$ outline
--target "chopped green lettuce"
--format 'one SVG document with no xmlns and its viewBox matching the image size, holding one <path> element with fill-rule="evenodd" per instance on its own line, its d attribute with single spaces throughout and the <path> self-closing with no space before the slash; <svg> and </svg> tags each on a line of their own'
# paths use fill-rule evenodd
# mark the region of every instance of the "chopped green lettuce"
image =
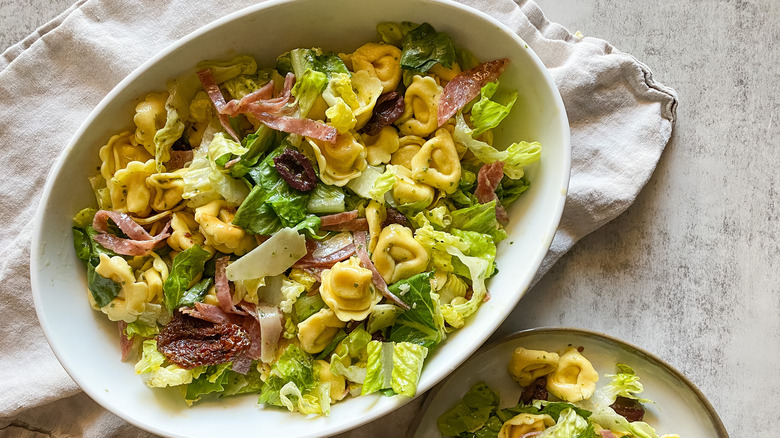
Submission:
<svg viewBox="0 0 780 438">
<path fill-rule="evenodd" d="M 403 36 L 402 43 L 403 48 L 400 61 L 402 69 L 418 72 L 426 72 L 436 64 L 439 63 L 446 68 L 450 67 L 456 59 L 456 54 L 454 46 L 451 39 L 446 33 L 438 32 L 428 23 L 424 23 L 409 31 Z"/>
<path fill-rule="evenodd" d="M 101 276 L 95 270 L 100 262 L 100 254 L 105 254 L 109 256 L 117 255 L 92 239 L 99 233 L 91 226 L 96 210 L 92 209 L 84 209 L 78 213 L 74 219 L 74 227 L 72 227 L 74 248 L 77 256 L 87 266 L 87 278 L 88 288 L 97 306 L 102 308 L 116 298 L 122 289 L 122 285 L 110 279 Z"/>
<path fill-rule="evenodd" d="M 505 105 L 492 99 L 498 88 L 498 82 L 491 82 L 482 87 L 480 100 L 473 105 L 471 109 L 471 122 L 474 127 L 472 134 L 474 136 L 478 135 L 490 129 L 497 127 L 502 120 L 508 115 L 518 96 L 516 91 L 509 92 L 509 96 L 504 96 Z"/>
<path fill-rule="evenodd" d="M 190 207 L 198 207 L 214 200 L 223 199 L 231 206 L 237 206 L 241 204 L 250 192 L 245 182 L 234 178 L 217 165 L 215 161 L 210 160 L 203 147 L 195 150 L 192 162 L 183 177 L 184 187 L 182 198 L 189 200 Z"/>
<path fill-rule="evenodd" d="M 340 213 L 345 211 L 345 197 L 344 190 L 340 187 L 323 184 L 317 184 L 314 189 L 310 194 L 309 200 L 307 206 L 307 212 L 317 214 L 327 214 Z"/>
<path fill-rule="evenodd" d="M 590 429 L 592 433 L 593 426 L 584 418 L 580 416 L 572 409 L 567 409 L 561 412 L 554 425 L 544 430 L 538 437 L 553 438 L 585 438 L 582 434 Z M 594 433 L 590 436 L 596 436 Z"/>
<path fill-rule="evenodd" d="M 196 65 L 196 70 L 210 69 L 216 83 L 219 84 L 236 77 L 240 75 L 252 75 L 256 73 L 257 69 L 257 63 L 253 57 L 246 55 L 239 55 L 229 60 L 216 60 L 202 61 Z"/>
<path fill-rule="evenodd" d="M 363 395 L 379 391 L 414 397 L 423 364 L 428 352 L 427 348 L 418 344 L 406 342 L 388 342 L 370 341 L 367 347 L 368 351 L 367 374 L 361 391 Z"/>
<path fill-rule="evenodd" d="M 450 215 L 452 219 L 451 226 L 454 228 L 466 231 L 472 231 L 492 236 L 494 242 L 498 242 L 506 238 L 507 234 L 497 221 L 495 211 L 496 201 L 494 200 L 484 204 L 476 204 L 472 206 L 452 211 Z"/>
<path fill-rule="evenodd" d="M 218 392 L 223 392 L 226 384 L 229 378 L 228 371 L 232 363 L 225 363 L 206 367 L 203 371 L 187 385 L 185 392 L 185 402 L 190 406 L 201 399 L 203 395 Z"/>
<path fill-rule="evenodd" d="M 330 372 L 338 376 L 344 376 L 347 380 L 358 383 L 363 383 L 366 375 L 367 345 L 371 340 L 371 335 L 360 326 L 351 332 L 340 342 L 331 355 L 330 368 Z"/>
<path fill-rule="evenodd" d="M 524 173 L 524 167 L 529 165 L 539 160 L 541 156 L 541 145 L 537 142 L 530 143 L 523 141 L 518 143 L 514 143 L 505 150 L 500 151 L 486 143 L 473 138 L 473 131 L 466 123 L 461 113 L 456 114 L 456 125 L 453 134 L 453 139 L 458 143 L 465 145 L 475 156 L 479 160 L 484 163 L 492 163 L 496 161 L 502 161 L 504 164 L 504 173 L 512 179 L 518 179 L 523 177 Z"/>
<path fill-rule="evenodd" d="M 258 403 L 285 407 L 289 410 L 321 414 L 323 407 L 317 394 L 313 393 L 318 385 L 318 381 L 314 371 L 314 360 L 294 344 L 290 344 L 285 350 L 279 359 L 273 366 L 269 376 L 262 387 Z"/>
<path fill-rule="evenodd" d="M 441 314 L 438 304 L 438 300 L 434 301 L 431 295 L 430 279 L 432 272 L 424 272 L 404 280 L 399 281 L 389 286 L 389 290 L 410 306 L 410 309 L 398 315 L 389 333 L 389 340 L 396 342 L 408 342 L 418 344 L 431 349 L 435 348 L 442 340 L 444 335 L 443 319 L 436 316 Z"/>
<path fill-rule="evenodd" d="M 185 296 L 193 285 L 193 281 L 203 272 L 206 261 L 211 258 L 211 253 L 201 248 L 197 245 L 193 245 L 192 247 L 177 254 L 174 258 L 170 274 L 163 284 L 164 305 L 171 312 L 177 308 L 185 304 Z M 196 295 L 201 293 L 200 288 L 192 293 Z M 191 294 L 186 301 L 191 301 Z"/>
<path fill-rule="evenodd" d="M 498 408 L 499 402 L 499 395 L 487 386 L 486 382 L 480 381 L 472 386 L 458 403 L 437 418 L 437 424 L 439 431 L 446 436 L 458 436 L 462 433 L 475 431 L 483 427 L 487 422 L 493 412 Z"/>
<path fill-rule="evenodd" d="M 377 33 L 384 42 L 395 46 L 401 48 L 404 36 L 411 30 L 417 28 L 420 24 L 406 21 L 400 22 L 385 22 L 379 23 L 376 27 Z"/>
<path fill-rule="evenodd" d="M 153 388 L 159 387 L 176 386 L 187 384 L 193 380 L 193 370 L 188 370 L 181 368 L 174 364 L 166 366 L 162 366 L 165 360 L 164 355 L 157 350 L 157 341 L 153 339 L 143 341 L 142 348 L 142 356 L 135 366 L 135 374 L 144 374 L 146 385 Z"/>
<path fill-rule="evenodd" d="M 181 137 L 185 127 L 184 121 L 188 120 L 190 103 L 201 86 L 200 80 L 191 72 L 170 80 L 165 84 L 169 94 L 165 104 L 166 112 L 166 124 L 156 132 L 153 139 L 155 147 L 155 162 L 158 171 L 163 171 L 165 163 L 170 160 L 170 154 L 173 144 Z"/>
<path fill-rule="evenodd" d="M 271 235 L 285 227 L 294 227 L 306 219 L 309 194 L 297 190 L 289 186 L 280 175 L 274 165 L 273 159 L 282 154 L 288 144 L 284 143 L 266 156 L 260 164 L 249 170 L 248 175 L 255 181 L 255 185 L 237 211 L 233 223 L 254 234 L 265 235 Z"/>
</svg>

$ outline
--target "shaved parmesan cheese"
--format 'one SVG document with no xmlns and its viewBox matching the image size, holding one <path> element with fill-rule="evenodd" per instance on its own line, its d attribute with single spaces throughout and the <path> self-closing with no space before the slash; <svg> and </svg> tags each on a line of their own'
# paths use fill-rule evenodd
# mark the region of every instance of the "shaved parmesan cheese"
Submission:
<svg viewBox="0 0 780 438">
<path fill-rule="evenodd" d="M 305 237 L 292 228 L 284 228 L 273 235 L 267 240 L 253 250 L 241 257 L 226 268 L 226 274 L 228 279 L 235 282 L 261 278 L 268 276 L 274 276 L 282 274 L 298 260 L 307 254 Z"/>
</svg>

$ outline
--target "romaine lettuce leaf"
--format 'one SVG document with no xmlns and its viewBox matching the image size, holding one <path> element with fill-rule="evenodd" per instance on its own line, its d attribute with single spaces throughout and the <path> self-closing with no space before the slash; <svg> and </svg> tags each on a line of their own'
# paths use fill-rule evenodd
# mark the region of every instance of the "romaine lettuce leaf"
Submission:
<svg viewBox="0 0 780 438">
<path fill-rule="evenodd" d="M 593 430 L 591 423 L 584 418 L 580 416 L 572 409 L 567 409 L 561 412 L 554 425 L 549 427 L 540 434 L 539 437 L 550 438 L 586 438 L 582 434 L 590 429 L 591 433 Z M 591 436 L 596 437 L 595 432 Z"/>
<path fill-rule="evenodd" d="M 170 80 L 165 84 L 169 94 L 165 104 L 167 116 L 165 125 L 154 134 L 155 155 L 155 162 L 158 171 L 163 171 L 165 163 L 170 160 L 170 152 L 173 145 L 183 134 L 185 126 L 184 122 L 189 116 L 189 106 L 195 95 L 202 85 L 195 74 L 190 72 L 179 77 Z"/>
<path fill-rule="evenodd" d="M 203 149 L 195 149 L 193 160 L 183 177 L 184 187 L 182 198 L 190 200 L 190 207 L 197 207 L 214 200 L 223 199 L 231 206 L 237 206 L 241 204 L 250 192 L 245 182 L 232 177 L 211 160 Z"/>
<path fill-rule="evenodd" d="M 331 355 L 330 368 L 331 373 L 338 376 L 344 376 L 347 380 L 358 383 L 363 383 L 366 373 L 366 367 L 367 353 L 366 346 L 371 340 L 371 335 L 360 326 L 351 332 L 340 342 Z"/>
<path fill-rule="evenodd" d="M 470 207 L 456 210 L 450 213 L 452 220 L 450 227 L 466 231 L 472 231 L 492 236 L 495 243 L 507 238 L 507 234 L 499 224 L 496 218 L 495 209 L 496 201 L 494 200 L 484 204 L 476 204 Z"/>
<path fill-rule="evenodd" d="M 176 365 L 162 366 L 165 360 L 164 355 L 157 350 L 157 341 L 153 339 L 142 342 L 142 356 L 135 366 L 135 374 L 144 374 L 144 380 L 146 385 L 153 388 L 158 387 L 177 386 L 190 383 L 193 378 L 193 370 L 188 370 L 181 368 Z"/>
<path fill-rule="evenodd" d="M 201 399 L 203 395 L 218 392 L 223 392 L 226 384 L 229 378 L 228 373 L 231 363 L 224 363 L 219 365 L 209 366 L 186 386 L 185 395 L 185 402 L 190 406 Z"/>
<path fill-rule="evenodd" d="M 471 431 L 475 431 L 483 427 L 487 422 L 491 415 L 498 407 L 500 399 L 498 394 L 489 388 L 485 382 L 481 381 L 475 384 L 470 388 L 459 402 L 440 416 L 437 420 L 437 426 L 442 435 L 449 436 L 457 436 L 464 432 Z"/>
<path fill-rule="evenodd" d="M 340 187 L 323 184 L 317 184 L 314 189 L 310 194 L 309 200 L 307 206 L 307 213 L 324 214 L 340 213 L 345 211 L 345 197 L 344 190 Z"/>
<path fill-rule="evenodd" d="M 524 167 L 529 165 L 539 160 L 541 156 L 541 145 L 537 142 L 529 143 L 524 141 L 512 144 L 505 150 L 500 151 L 487 143 L 474 139 L 472 129 L 468 127 L 461 113 L 456 114 L 456 125 L 453 134 L 453 139 L 457 142 L 466 146 L 475 156 L 479 160 L 484 163 L 492 163 L 496 161 L 500 161 L 504 162 L 504 173 L 512 179 L 518 179 L 523 177 L 524 173 Z"/>
<path fill-rule="evenodd" d="M 101 308 L 109 304 L 113 299 L 117 297 L 122 288 L 122 285 L 110 279 L 101 276 L 94 270 L 100 264 L 100 254 L 105 254 L 109 256 L 115 256 L 116 254 L 94 241 L 93 237 L 99 233 L 91 226 L 96 210 L 92 209 L 84 209 L 78 213 L 74 219 L 73 236 L 74 249 L 78 258 L 84 262 L 87 268 L 87 276 L 88 288 L 97 306 Z"/>
<path fill-rule="evenodd" d="M 211 258 L 211 253 L 201 248 L 197 245 L 194 245 L 188 249 L 177 254 L 174 258 L 171 270 L 169 275 L 163 284 L 164 304 L 167 309 L 171 312 L 184 304 L 184 298 L 196 277 L 203 272 L 206 261 Z M 200 290 L 196 290 L 192 294 L 198 294 Z M 192 297 L 188 297 L 188 301 Z"/>
<path fill-rule="evenodd" d="M 444 333 L 443 320 L 435 315 L 441 311 L 437 306 L 438 302 L 434 302 L 431 295 L 430 279 L 432 272 L 424 272 L 404 280 L 399 281 L 389 286 L 389 290 L 410 306 L 410 309 L 398 315 L 393 326 L 390 330 L 388 339 L 395 342 L 409 342 L 421 345 L 430 349 L 434 348 L 443 340 Z M 443 323 L 437 325 L 437 320 Z"/>
<path fill-rule="evenodd" d="M 474 136 L 478 135 L 490 129 L 496 128 L 499 124 L 509 113 L 518 96 L 517 92 L 513 91 L 503 99 L 507 104 L 502 104 L 492 99 L 498 88 L 498 82 L 491 82 L 482 87 L 480 92 L 481 96 L 479 101 L 474 104 L 471 109 L 471 122 L 474 127 L 472 134 Z"/>
<path fill-rule="evenodd" d="M 229 60 L 215 60 L 203 61 L 197 64 L 196 70 L 210 69 L 216 83 L 221 85 L 221 83 L 241 75 L 252 75 L 256 73 L 257 69 L 257 63 L 253 57 L 246 55 L 239 55 Z"/>
<path fill-rule="evenodd" d="M 247 197 L 237 210 L 233 223 L 254 234 L 265 235 L 270 235 L 285 227 L 294 227 L 306 219 L 309 194 L 296 190 L 289 186 L 279 174 L 274 166 L 273 159 L 278 156 L 287 148 L 288 144 L 284 143 L 268 154 L 259 165 L 249 170 L 248 174 L 256 184 Z"/>
<path fill-rule="evenodd" d="M 315 388 L 317 381 L 314 372 L 314 360 L 294 344 L 290 344 L 285 350 L 279 359 L 273 366 L 269 376 L 262 387 L 258 402 L 262 404 L 268 404 L 276 406 L 284 406 L 293 411 L 299 406 L 292 404 L 288 405 L 283 401 L 283 397 L 290 401 L 290 395 L 295 395 L 299 400 Z M 286 386 L 284 393 L 279 392 Z M 298 397 L 296 390 L 301 393 Z"/>
<path fill-rule="evenodd" d="M 404 34 L 402 41 L 402 52 L 400 62 L 403 69 L 419 72 L 426 72 L 437 63 L 439 63 L 446 68 L 451 67 L 456 58 L 456 54 L 454 46 L 450 37 L 445 33 L 437 32 L 429 23 L 424 23 Z"/>
<path fill-rule="evenodd" d="M 387 22 L 379 23 L 376 28 L 378 34 L 384 42 L 401 48 L 404 36 L 411 30 L 417 28 L 420 24 L 406 21 L 400 22 Z"/>
<path fill-rule="evenodd" d="M 427 347 L 407 342 L 388 342 L 370 341 L 367 347 L 368 352 L 367 373 L 361 392 L 364 395 L 379 391 L 403 395 L 410 397 L 415 395 L 417 386 L 424 361 L 428 351 Z"/>
</svg>

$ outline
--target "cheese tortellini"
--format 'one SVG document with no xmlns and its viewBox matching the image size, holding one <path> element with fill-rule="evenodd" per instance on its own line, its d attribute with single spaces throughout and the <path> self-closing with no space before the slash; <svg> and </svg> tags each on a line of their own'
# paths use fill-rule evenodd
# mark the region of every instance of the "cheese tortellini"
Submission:
<svg viewBox="0 0 780 438">
<path fill-rule="evenodd" d="M 133 119 L 136 126 L 135 139 L 153 156 L 155 153 L 155 147 L 154 138 L 157 131 L 165 126 L 167 119 L 167 113 L 165 105 L 168 97 L 168 93 L 148 93 L 144 100 L 136 106 L 136 113 Z"/>
<path fill-rule="evenodd" d="M 557 353 L 538 350 L 529 350 L 519 346 L 512 354 L 509 364 L 508 369 L 513 379 L 520 385 L 525 387 L 530 385 L 538 378 L 546 375 L 554 371 L 558 367 L 559 356 Z"/>
<path fill-rule="evenodd" d="M 374 306 L 381 300 L 382 296 L 375 289 L 372 283 L 372 275 L 371 271 L 361 266 L 358 258 L 353 257 L 348 260 L 336 263 L 332 268 L 323 272 L 320 293 L 323 300 L 341 321 L 347 322 L 351 320 L 359 321 L 367 318 Z"/>
<path fill-rule="evenodd" d="M 99 154 L 101 161 L 101 174 L 106 181 L 109 182 L 117 171 L 126 168 L 129 163 L 135 161 L 144 162 L 154 158 L 147 150 L 133 141 L 133 133 L 127 131 L 120 134 L 112 136 L 107 143 L 100 149 Z"/>
<path fill-rule="evenodd" d="M 228 207 L 225 201 L 221 200 L 216 200 L 195 209 L 194 219 L 199 225 L 199 229 L 205 238 L 205 243 L 219 251 L 225 253 L 232 253 L 238 255 L 243 255 L 255 247 L 255 242 L 253 237 L 249 235 L 241 228 L 231 223 L 235 215 L 234 211 Z"/>
<path fill-rule="evenodd" d="M 504 423 L 499 431 L 498 438 L 520 438 L 531 432 L 541 432 L 554 425 L 555 421 L 550 415 L 544 414 L 539 415 L 526 413 L 522 413 L 512 418 Z"/>
<path fill-rule="evenodd" d="M 183 211 L 173 213 L 171 220 L 171 227 L 172 231 L 167 240 L 168 245 L 175 251 L 180 252 L 188 249 L 195 245 L 207 250 L 214 252 L 212 248 L 205 246 L 205 237 L 199 231 L 199 225 L 195 220 L 193 214 Z"/>
<path fill-rule="evenodd" d="M 298 332 L 297 336 L 300 342 L 301 348 L 308 353 L 313 354 L 321 352 L 331 342 L 338 332 L 346 323 L 340 320 L 330 308 L 323 308 L 313 315 L 298 324 Z"/>
<path fill-rule="evenodd" d="M 576 348 L 569 348 L 560 356 L 557 369 L 548 375 L 546 388 L 550 393 L 563 400 L 569 402 L 577 402 L 588 398 L 595 392 L 596 384 L 599 380 L 599 376 L 590 362 Z"/>
<path fill-rule="evenodd" d="M 158 273 L 154 272 L 144 271 L 143 276 L 150 278 L 153 288 L 145 280 L 137 281 L 133 273 L 133 269 L 126 260 L 119 256 L 110 257 L 105 254 L 101 254 L 99 263 L 95 270 L 98 275 L 111 280 L 121 285 L 121 290 L 116 298 L 100 309 L 104 313 L 113 321 L 124 321 L 128 323 L 135 322 L 146 309 L 146 304 L 152 301 L 162 289 L 162 281 Z"/>
<path fill-rule="evenodd" d="M 140 216 L 147 216 L 151 211 L 150 201 L 152 196 L 151 191 L 146 183 L 147 178 L 158 172 L 157 171 L 154 159 L 151 159 L 145 162 L 135 161 L 130 162 L 124 169 L 117 170 L 108 185 L 111 197 L 112 205 L 114 210 L 134 214 Z"/>
<path fill-rule="evenodd" d="M 435 131 L 438 126 L 438 105 L 442 89 L 432 77 L 414 76 L 412 83 L 407 89 L 404 97 L 405 109 L 403 114 L 396 122 L 401 133 L 405 135 L 415 135 L 423 137 L 427 136 Z"/>
<path fill-rule="evenodd" d="M 354 135 L 349 132 L 338 136 L 335 144 L 315 139 L 308 139 L 319 167 L 320 179 L 327 184 L 342 187 L 351 180 L 360 176 L 367 166 L 365 146 L 358 141 Z"/>
<path fill-rule="evenodd" d="M 158 211 L 165 211 L 173 208 L 182 201 L 182 195 L 184 188 L 184 184 L 183 177 L 187 169 L 181 169 L 171 173 L 157 173 L 150 176 L 146 179 L 146 183 L 151 193 L 150 205 L 153 210 Z"/>
<path fill-rule="evenodd" d="M 386 211 L 383 205 L 373 200 L 371 200 L 366 208 L 366 218 L 368 223 L 369 233 L 369 241 L 368 248 L 369 252 L 373 252 L 378 240 L 380 234 L 382 230 L 382 225 L 386 218 Z"/>
<path fill-rule="evenodd" d="M 355 50 L 351 57 L 352 65 L 353 69 L 357 71 L 364 70 L 371 76 L 379 79 L 383 88 L 381 92 L 385 93 L 396 90 L 402 75 L 400 63 L 401 50 L 394 46 L 389 44 L 373 43 L 368 43 Z"/>
<path fill-rule="evenodd" d="M 434 137 L 427 141 L 413 157 L 411 161 L 413 179 L 424 183 L 450 194 L 457 190 L 461 175 L 460 158 L 454 144 L 451 134 L 445 129 L 439 129 Z"/>
<path fill-rule="evenodd" d="M 376 166 L 390 162 L 394 153 L 399 149 L 399 138 L 396 129 L 391 126 L 384 126 L 378 134 L 373 136 L 363 135 L 362 138 L 367 150 L 367 163 L 373 166 Z"/>
<path fill-rule="evenodd" d="M 429 261 L 429 256 L 426 250 L 419 242 L 415 240 L 410 229 L 398 224 L 390 224 L 382 230 L 375 249 L 372 255 L 372 260 L 377 270 L 389 285 L 390 284 L 425 271 Z"/>
<path fill-rule="evenodd" d="M 421 137 L 413 135 L 408 135 L 403 137 L 399 138 L 399 147 L 392 155 L 390 162 L 392 164 L 402 166 L 410 170 L 413 168 L 411 162 L 413 157 L 421 150 L 423 145 L 426 141 Z"/>
<path fill-rule="evenodd" d="M 426 208 L 433 202 L 435 195 L 434 189 L 426 184 L 414 181 L 411 177 L 411 171 L 404 167 L 398 166 L 394 168 L 396 176 L 396 180 L 392 190 L 393 197 L 399 205 L 410 204 L 414 204 L 422 208 Z"/>
</svg>

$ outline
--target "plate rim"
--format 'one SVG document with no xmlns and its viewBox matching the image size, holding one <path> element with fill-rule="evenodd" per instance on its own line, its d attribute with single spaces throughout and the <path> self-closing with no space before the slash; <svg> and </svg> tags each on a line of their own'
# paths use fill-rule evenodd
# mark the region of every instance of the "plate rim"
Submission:
<svg viewBox="0 0 780 438">
<path fill-rule="evenodd" d="M 723 422 L 711 403 L 699 388 L 687 377 L 673 366 L 658 356 L 642 348 L 609 334 L 595 330 L 575 327 L 546 326 L 513 332 L 499 339 L 486 343 L 465 361 L 461 364 L 459 368 L 466 366 L 472 361 L 478 360 L 480 356 L 505 343 L 509 343 L 517 339 L 534 335 L 541 335 L 553 333 L 573 333 L 578 335 L 600 339 L 627 349 L 648 361 L 660 367 L 682 382 L 689 388 L 704 407 L 717 433 L 717 438 L 730 438 Z M 411 422 L 405 436 L 409 438 L 413 438 L 431 404 L 438 394 L 448 383 L 457 371 L 455 370 L 426 394 L 425 399 L 420 409 Z"/>
</svg>

